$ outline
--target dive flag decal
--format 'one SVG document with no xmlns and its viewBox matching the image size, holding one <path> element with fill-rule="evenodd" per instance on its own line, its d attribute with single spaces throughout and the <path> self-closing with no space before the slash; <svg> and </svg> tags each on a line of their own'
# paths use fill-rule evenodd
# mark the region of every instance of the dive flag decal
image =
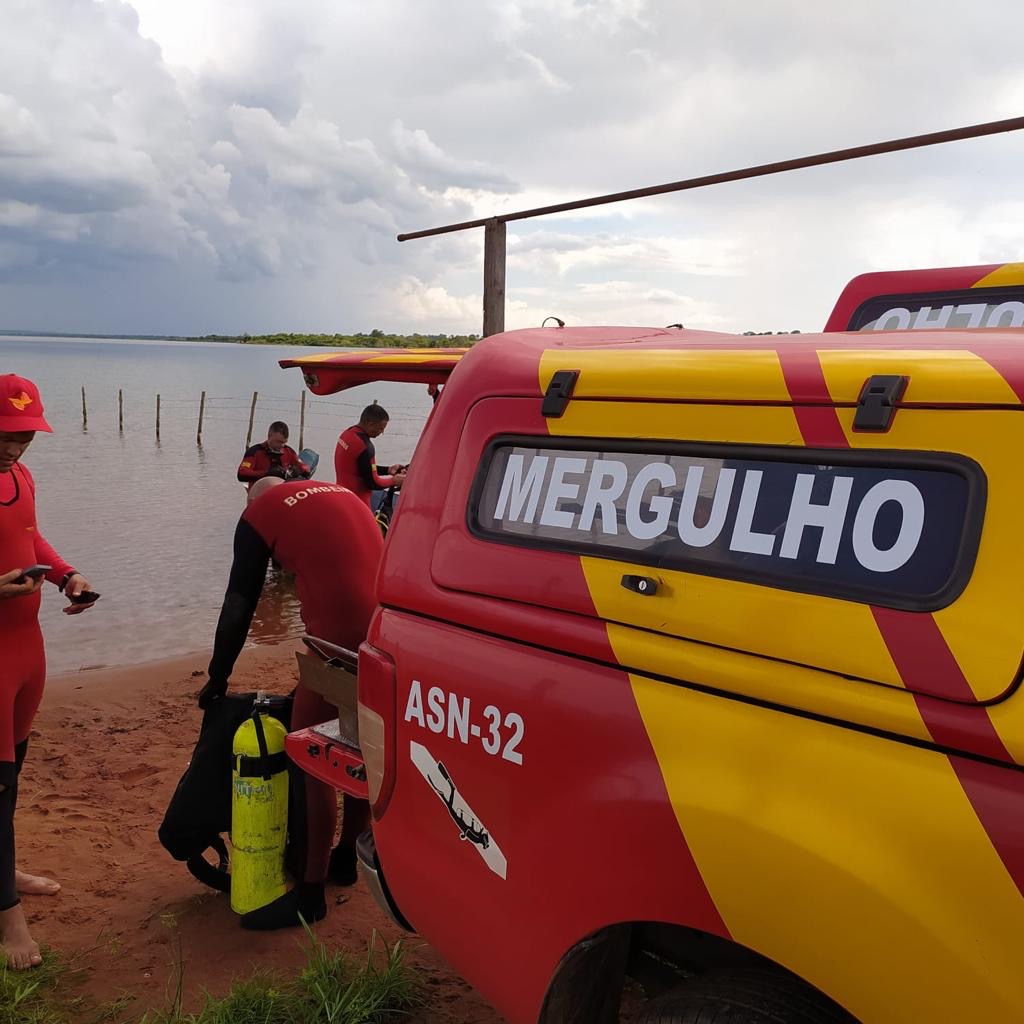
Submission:
<svg viewBox="0 0 1024 1024">
<path fill-rule="evenodd" d="M 459 838 L 472 844 L 490 870 L 504 880 L 507 872 L 506 858 L 489 832 L 458 790 L 443 763 L 434 758 L 424 745 L 410 741 L 410 757 L 414 765 L 444 805 L 459 831 Z"/>
</svg>

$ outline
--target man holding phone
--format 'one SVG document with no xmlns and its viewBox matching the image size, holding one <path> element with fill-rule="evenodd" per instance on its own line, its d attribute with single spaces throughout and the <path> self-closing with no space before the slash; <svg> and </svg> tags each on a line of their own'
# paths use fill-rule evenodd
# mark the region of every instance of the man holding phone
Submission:
<svg viewBox="0 0 1024 1024">
<path fill-rule="evenodd" d="M 45 419 L 39 391 L 31 381 L 13 374 L 0 375 L 0 652 L 0 881 L 0 947 L 10 967 L 20 971 L 42 963 L 39 948 L 29 933 L 19 894 L 53 894 L 61 888 L 56 882 L 15 870 L 14 816 L 19 772 L 25 757 L 31 725 L 42 696 L 45 674 L 45 655 L 38 617 L 41 587 L 46 579 L 58 586 L 71 601 L 63 611 L 75 615 L 91 607 L 99 595 L 92 592 L 88 580 L 61 557 L 41 535 L 36 522 L 34 480 L 20 460 L 38 431 L 52 431 Z"/>
</svg>

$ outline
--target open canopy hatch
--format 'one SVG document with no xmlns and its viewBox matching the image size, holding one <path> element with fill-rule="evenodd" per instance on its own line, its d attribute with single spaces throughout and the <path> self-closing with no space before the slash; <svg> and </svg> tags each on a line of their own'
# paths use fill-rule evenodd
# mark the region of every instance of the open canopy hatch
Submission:
<svg viewBox="0 0 1024 1024">
<path fill-rule="evenodd" d="M 298 367 L 302 370 L 306 385 L 316 395 L 327 395 L 336 393 L 358 385 L 380 381 L 392 381 L 443 385 L 468 348 L 451 348 L 447 349 L 378 349 L 324 353 L 279 361 L 282 368 Z"/>
</svg>

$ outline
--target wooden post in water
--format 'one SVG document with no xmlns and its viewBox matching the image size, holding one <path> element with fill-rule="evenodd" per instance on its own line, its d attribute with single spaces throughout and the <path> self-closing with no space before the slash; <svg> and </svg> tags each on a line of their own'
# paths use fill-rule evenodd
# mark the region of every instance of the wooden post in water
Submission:
<svg viewBox="0 0 1024 1024">
<path fill-rule="evenodd" d="M 85 387 L 82 385 L 81 390 L 82 405 L 83 425 L 83 430 L 87 429 L 87 417 L 86 394 Z"/>
<path fill-rule="evenodd" d="M 160 438 L 160 421 L 161 397 L 159 393 L 156 396 L 156 439 L 159 444 Z"/>
<path fill-rule="evenodd" d="M 254 421 L 254 417 L 258 396 L 258 392 L 254 390 L 252 398 L 246 443 L 246 449 L 250 448 Z"/>
<path fill-rule="evenodd" d="M 118 395 L 118 411 L 119 433 L 123 433 L 123 390 L 119 388 Z"/>
<path fill-rule="evenodd" d="M 205 389 L 201 394 L 197 432 L 197 445 L 201 447 L 202 443 L 201 439 L 206 395 Z"/>
<path fill-rule="evenodd" d="M 300 400 L 300 416 L 299 439 L 299 452 L 303 451 L 305 412 L 306 414 L 306 391 L 302 390 Z"/>
</svg>

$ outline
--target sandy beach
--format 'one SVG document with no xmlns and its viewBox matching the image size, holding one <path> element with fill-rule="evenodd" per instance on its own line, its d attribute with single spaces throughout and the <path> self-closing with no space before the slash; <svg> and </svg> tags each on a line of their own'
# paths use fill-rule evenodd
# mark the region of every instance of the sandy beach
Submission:
<svg viewBox="0 0 1024 1024">
<path fill-rule="evenodd" d="M 17 824 L 20 867 L 60 879 L 64 889 L 57 897 L 26 897 L 24 902 L 36 939 L 71 954 L 90 949 L 85 994 L 104 1001 L 130 992 L 134 1020 L 150 1008 L 166 1006 L 179 945 L 184 962 L 185 1006 L 196 1008 L 204 990 L 220 995 L 255 967 L 297 968 L 304 960 L 302 932 L 252 933 L 241 930 L 225 896 L 204 888 L 158 844 L 156 832 L 170 796 L 187 763 L 201 719 L 193 697 L 204 682 L 208 652 L 127 668 L 83 672 L 51 678 L 32 736 L 19 799 Z M 436 1024 L 501 1020 L 419 937 L 408 936 L 405 948 L 422 981 L 428 1005 L 411 1019 Z M 401 936 L 360 884 L 351 889 L 328 888 L 329 917 L 315 928 L 322 941 L 361 956 L 375 929 L 389 944 Z M 294 646 L 286 644 L 247 650 L 240 660 L 231 684 L 241 690 L 263 688 L 286 693 L 295 682 Z"/>
</svg>

